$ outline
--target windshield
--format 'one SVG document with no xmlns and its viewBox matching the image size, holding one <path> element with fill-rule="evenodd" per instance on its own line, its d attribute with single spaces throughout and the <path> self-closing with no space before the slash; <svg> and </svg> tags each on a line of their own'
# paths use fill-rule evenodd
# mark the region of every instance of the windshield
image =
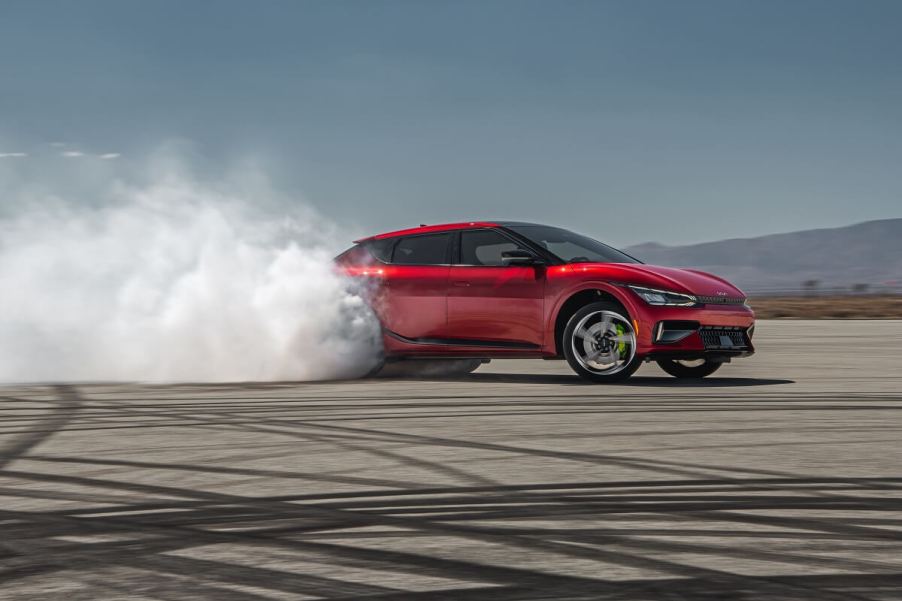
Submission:
<svg viewBox="0 0 902 601">
<path fill-rule="evenodd" d="M 552 253 L 566 263 L 598 262 L 613 263 L 641 263 L 637 259 L 595 240 L 561 228 L 537 225 L 511 225 L 507 228 L 523 236 Z"/>
</svg>

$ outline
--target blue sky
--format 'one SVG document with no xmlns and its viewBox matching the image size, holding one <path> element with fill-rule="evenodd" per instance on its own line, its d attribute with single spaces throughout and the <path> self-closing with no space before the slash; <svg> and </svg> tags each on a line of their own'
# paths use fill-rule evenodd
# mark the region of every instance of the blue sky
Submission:
<svg viewBox="0 0 902 601">
<path fill-rule="evenodd" d="M 249 156 L 265 166 L 280 189 L 298 192 L 328 215 L 361 231 L 379 231 L 421 223 L 491 217 L 536 220 L 569 226 L 621 246 L 647 240 L 680 243 L 838 225 L 902 214 L 902 2 L 765 0 L 570 2 L 298 1 L 2 1 L 0 15 L 0 161 L 30 160 L 63 141 L 70 151 L 119 154 L 115 161 L 133 161 L 168 139 L 189 140 L 211 174 Z"/>
</svg>

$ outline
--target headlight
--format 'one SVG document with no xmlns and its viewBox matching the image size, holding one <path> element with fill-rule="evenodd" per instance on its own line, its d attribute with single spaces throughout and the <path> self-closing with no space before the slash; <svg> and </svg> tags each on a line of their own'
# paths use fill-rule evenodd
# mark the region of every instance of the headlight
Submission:
<svg viewBox="0 0 902 601">
<path fill-rule="evenodd" d="M 660 306 L 692 306 L 697 304 L 697 299 L 693 296 L 685 294 L 667 291 L 646 288 L 635 286 L 629 286 L 629 288 L 642 298 L 646 302 L 651 305 Z"/>
</svg>

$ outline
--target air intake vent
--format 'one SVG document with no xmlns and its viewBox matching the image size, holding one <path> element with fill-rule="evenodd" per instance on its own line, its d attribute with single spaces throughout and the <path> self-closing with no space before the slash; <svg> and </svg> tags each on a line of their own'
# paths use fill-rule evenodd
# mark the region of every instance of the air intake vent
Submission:
<svg viewBox="0 0 902 601">
<path fill-rule="evenodd" d="M 720 304 L 737 305 L 745 303 L 746 299 L 745 297 L 710 296 L 709 296 L 696 296 L 698 302 L 706 304 Z"/>
<path fill-rule="evenodd" d="M 702 326 L 698 331 L 701 338 L 705 346 L 706 350 L 743 350 L 748 348 L 748 341 L 745 332 L 745 328 L 737 326 L 731 327 L 720 327 Z"/>
</svg>

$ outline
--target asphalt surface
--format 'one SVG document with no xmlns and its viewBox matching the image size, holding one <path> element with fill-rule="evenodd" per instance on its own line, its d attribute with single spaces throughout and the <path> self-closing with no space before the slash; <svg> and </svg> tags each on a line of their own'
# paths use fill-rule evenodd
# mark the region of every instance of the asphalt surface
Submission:
<svg viewBox="0 0 902 601">
<path fill-rule="evenodd" d="M 0 599 L 165 599 L 170 600 L 355 599 L 901 599 L 902 582 L 902 322 L 761 322 L 757 332 L 758 356 L 731 364 L 704 382 L 680 382 L 647 365 L 625 386 L 584 385 L 560 362 L 524 361 L 494 362 L 462 380 L 400 380 L 224 385 L 64 384 L 0 387 Z"/>
</svg>

